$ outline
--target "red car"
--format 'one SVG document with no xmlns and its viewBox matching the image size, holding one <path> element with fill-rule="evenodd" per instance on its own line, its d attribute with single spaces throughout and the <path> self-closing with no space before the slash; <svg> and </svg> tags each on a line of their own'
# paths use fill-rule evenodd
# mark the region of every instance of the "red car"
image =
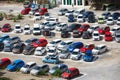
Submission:
<svg viewBox="0 0 120 80">
<path fill-rule="evenodd" d="M 86 45 L 80 49 L 80 52 L 85 53 L 87 49 L 88 50 L 92 50 L 95 46 L 94 44 L 88 44 Z"/>
<path fill-rule="evenodd" d="M 73 67 L 74 68 L 69 68 L 68 70 L 61 74 L 61 77 L 68 79 L 70 79 L 74 77 L 79 75 L 80 73 L 78 69 Z"/>
<path fill-rule="evenodd" d="M 10 32 L 11 28 L 11 25 L 7 23 L 8 24 L 4 24 L 4 25 L 1 29 L 2 32 Z"/>
<path fill-rule="evenodd" d="M 43 15 L 47 12 L 49 11 L 45 8 L 40 8 L 39 10 L 39 14 L 42 15 Z"/>
<path fill-rule="evenodd" d="M 83 31 L 87 31 L 87 30 L 90 26 L 87 24 L 82 24 L 80 28 L 78 28 L 78 30 L 81 34 Z"/>
<path fill-rule="evenodd" d="M 29 8 L 24 8 L 21 12 L 22 15 L 30 14 L 29 13 L 31 9 Z"/>
<path fill-rule="evenodd" d="M 108 26 L 104 27 L 98 29 L 99 34 L 106 34 L 104 33 L 110 31 L 110 27 Z"/>
<path fill-rule="evenodd" d="M 34 48 L 39 47 L 45 47 L 48 43 L 46 39 L 42 38 L 38 40 L 37 41 L 32 43 L 32 45 Z"/>
<path fill-rule="evenodd" d="M 11 60 L 7 58 L 4 58 L 0 59 L 0 68 L 4 68 L 8 66 L 11 62 Z"/>
<path fill-rule="evenodd" d="M 105 32 L 105 41 L 112 41 L 113 38 L 111 32 Z"/>
</svg>

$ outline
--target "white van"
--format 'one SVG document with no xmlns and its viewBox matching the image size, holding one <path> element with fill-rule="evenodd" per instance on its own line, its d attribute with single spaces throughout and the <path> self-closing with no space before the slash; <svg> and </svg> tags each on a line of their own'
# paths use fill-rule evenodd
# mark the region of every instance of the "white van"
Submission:
<svg viewBox="0 0 120 80">
<path fill-rule="evenodd" d="M 34 24 L 33 29 L 33 34 L 36 35 L 40 35 L 40 33 L 41 33 L 39 24 Z"/>
</svg>

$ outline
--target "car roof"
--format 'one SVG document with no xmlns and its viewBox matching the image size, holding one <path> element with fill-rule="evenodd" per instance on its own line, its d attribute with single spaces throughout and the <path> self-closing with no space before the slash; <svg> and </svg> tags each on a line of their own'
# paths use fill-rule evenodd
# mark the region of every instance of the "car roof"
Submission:
<svg viewBox="0 0 120 80">
<path fill-rule="evenodd" d="M 39 24 L 36 23 L 32 25 L 35 27 L 39 27 Z"/>
<path fill-rule="evenodd" d="M 27 24 L 23 27 L 28 28 L 30 27 L 29 24 Z"/>
<path fill-rule="evenodd" d="M 23 60 L 18 59 L 16 60 L 12 61 L 16 63 L 23 62 Z"/>
<path fill-rule="evenodd" d="M 78 70 L 77 68 L 73 67 L 67 69 L 71 71 Z"/>
<path fill-rule="evenodd" d="M 53 42 L 61 41 L 61 39 L 56 39 L 52 41 L 55 41 Z"/>
<path fill-rule="evenodd" d="M 49 47 L 49 50 L 55 50 L 57 48 L 53 47 Z"/>
<path fill-rule="evenodd" d="M 96 29 L 93 33 L 99 33 Z"/>
<path fill-rule="evenodd" d="M 104 44 L 99 44 L 101 45 L 97 45 L 98 47 L 107 46 Z"/>
<path fill-rule="evenodd" d="M 20 24 L 16 24 L 15 26 L 20 26 Z"/>
<path fill-rule="evenodd" d="M 118 26 L 113 26 L 112 29 L 120 29 L 120 27 Z"/>
<path fill-rule="evenodd" d="M 108 19 L 113 19 L 113 17 L 108 17 Z"/>
<path fill-rule="evenodd" d="M 34 62 L 29 62 L 25 64 L 30 65 L 35 64 L 35 62 Z"/>
<path fill-rule="evenodd" d="M 35 49 L 40 50 L 44 47 L 38 47 Z"/>
<path fill-rule="evenodd" d="M 81 50 L 77 49 L 74 49 L 73 52 L 79 52 Z"/>
<path fill-rule="evenodd" d="M 1 59 L 2 61 L 11 60 L 9 58 L 3 58 Z"/>
</svg>

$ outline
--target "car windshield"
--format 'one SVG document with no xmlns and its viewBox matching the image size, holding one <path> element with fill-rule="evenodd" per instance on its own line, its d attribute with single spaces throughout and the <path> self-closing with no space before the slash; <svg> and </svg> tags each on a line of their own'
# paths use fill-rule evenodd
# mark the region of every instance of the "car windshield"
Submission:
<svg viewBox="0 0 120 80">
<path fill-rule="evenodd" d="M 24 30 L 30 30 L 30 28 L 24 28 Z"/>
<path fill-rule="evenodd" d="M 37 44 L 40 44 L 40 41 L 36 41 Z"/>
<path fill-rule="evenodd" d="M 34 28 L 34 30 L 40 30 L 40 28 Z"/>
<path fill-rule="evenodd" d="M 64 71 L 67 73 L 71 73 L 71 71 L 69 70 Z"/>
<path fill-rule="evenodd" d="M 90 27 L 90 29 L 94 29 L 94 27 Z"/>
<path fill-rule="evenodd" d="M 107 37 L 111 36 L 111 34 L 105 34 L 106 38 Z"/>
<path fill-rule="evenodd" d="M 120 38 L 120 35 L 116 35 L 116 37 Z"/>
<path fill-rule="evenodd" d="M 41 16 L 39 14 L 35 14 L 35 16 Z"/>
<path fill-rule="evenodd" d="M 54 66 L 52 69 L 54 70 L 58 69 L 58 66 Z"/>
<path fill-rule="evenodd" d="M 83 16 L 78 16 L 78 18 L 83 18 Z"/>
<path fill-rule="evenodd" d="M 111 31 L 116 31 L 116 29 L 112 29 Z"/>
<path fill-rule="evenodd" d="M 46 12 L 45 16 L 49 16 L 48 12 L 47 14 Z"/>
<path fill-rule="evenodd" d="M 19 29 L 20 29 L 20 26 L 17 26 L 14 28 Z"/>
<path fill-rule="evenodd" d="M 55 42 L 53 41 L 51 41 L 50 44 L 55 44 Z"/>
<path fill-rule="evenodd" d="M 72 44 L 69 46 L 72 48 L 76 47 Z"/>
<path fill-rule="evenodd" d="M 119 21 L 120 21 L 120 19 L 116 20 Z"/>
<path fill-rule="evenodd" d="M 35 51 L 42 52 L 40 51 L 42 50 L 38 49 Z"/>
<path fill-rule="evenodd" d="M 66 45 L 66 43 L 64 42 L 62 42 L 61 45 Z"/>
<path fill-rule="evenodd" d="M 94 33 L 94 36 L 98 36 L 100 35 L 96 33 L 95 35 Z"/>
<path fill-rule="evenodd" d="M 108 19 L 108 21 L 113 21 L 113 19 Z"/>
<path fill-rule="evenodd" d="M 20 47 L 21 46 L 17 45 L 13 48 L 19 49 Z"/>
<path fill-rule="evenodd" d="M 54 25 L 52 24 L 47 24 L 47 26 L 52 27 Z"/>
<path fill-rule="evenodd" d="M 79 53 L 74 51 L 73 50 L 72 54 L 77 55 Z"/>
<path fill-rule="evenodd" d="M 27 65 L 22 66 L 25 68 L 29 68 L 29 65 L 25 64 Z"/>
<path fill-rule="evenodd" d="M 68 52 L 66 51 L 61 51 L 61 54 L 66 54 Z"/>
<path fill-rule="evenodd" d="M 56 51 L 54 50 L 50 50 L 47 52 L 51 52 L 52 53 Z"/>
<path fill-rule="evenodd" d="M 68 11 L 67 13 L 72 13 L 72 11 Z"/>
<path fill-rule="evenodd" d="M 95 49 L 97 50 L 101 49 L 100 48 L 96 46 Z"/>
<path fill-rule="evenodd" d="M 17 64 L 13 62 L 13 63 L 10 64 L 13 65 L 13 66 Z"/>
<path fill-rule="evenodd" d="M 39 66 L 35 66 L 34 69 L 36 70 L 40 70 L 42 68 Z"/>
<path fill-rule="evenodd" d="M 24 42 L 29 43 L 32 41 L 29 39 Z"/>
<path fill-rule="evenodd" d="M 8 26 L 3 26 L 3 28 L 8 28 Z"/>
</svg>

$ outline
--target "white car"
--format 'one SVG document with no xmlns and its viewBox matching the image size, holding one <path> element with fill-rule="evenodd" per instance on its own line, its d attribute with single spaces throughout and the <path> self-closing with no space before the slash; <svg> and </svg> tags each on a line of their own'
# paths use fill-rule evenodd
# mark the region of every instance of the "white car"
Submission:
<svg viewBox="0 0 120 80">
<path fill-rule="evenodd" d="M 40 14 L 38 13 L 40 12 L 36 12 L 34 15 L 34 20 L 41 20 L 42 18 Z"/>
<path fill-rule="evenodd" d="M 110 31 L 113 37 L 115 36 L 115 32 L 119 30 L 120 30 L 120 27 L 118 26 L 113 26 Z"/>
<path fill-rule="evenodd" d="M 65 40 L 67 41 L 63 41 L 59 44 L 58 44 L 57 48 L 59 51 L 63 50 L 67 50 L 67 47 L 72 43 L 74 42 L 71 40 Z"/>
<path fill-rule="evenodd" d="M 34 55 L 39 56 L 41 56 L 45 54 L 46 53 L 46 49 L 43 47 L 37 47 L 35 50 Z"/>
<path fill-rule="evenodd" d="M 66 27 L 69 26 L 65 23 L 62 23 L 58 24 L 55 28 L 56 31 L 62 31 L 60 30 L 64 27 Z"/>
<path fill-rule="evenodd" d="M 46 24 L 44 28 L 44 29 L 53 30 L 55 29 L 56 23 L 51 23 L 51 22 L 47 24 Z"/>
<path fill-rule="evenodd" d="M 99 41 L 100 39 L 100 35 L 98 31 L 94 31 L 92 35 L 93 40 L 95 41 Z"/>
<path fill-rule="evenodd" d="M 26 24 L 24 27 L 23 33 L 26 34 L 31 34 L 31 30 L 29 24 Z"/>
<path fill-rule="evenodd" d="M 41 22 L 39 26 L 40 26 L 40 29 L 44 29 L 44 27 L 50 22 L 46 21 L 43 21 L 45 22 Z"/>
<path fill-rule="evenodd" d="M 83 23 L 84 21 L 85 23 L 85 20 L 83 16 L 83 14 L 79 14 L 77 17 L 77 22 Z"/>
<path fill-rule="evenodd" d="M 40 72 L 44 71 L 45 72 L 49 71 L 49 66 L 46 64 L 42 65 L 36 65 L 30 72 L 31 75 L 35 75 L 35 76 L 39 74 Z"/>
<path fill-rule="evenodd" d="M 34 24 L 33 29 L 33 34 L 36 35 L 40 35 L 41 34 L 41 30 L 40 29 L 39 24 Z"/>
<path fill-rule="evenodd" d="M 65 15 L 67 18 L 68 16 L 73 14 L 74 10 L 70 10 L 66 12 Z"/>
<path fill-rule="evenodd" d="M 120 30 L 118 31 L 116 31 L 115 34 L 115 38 L 116 42 L 120 42 Z"/>
<path fill-rule="evenodd" d="M 83 8 L 76 10 L 73 14 L 76 18 L 78 15 L 83 13 L 84 11 L 85 13 L 85 9 Z"/>
<path fill-rule="evenodd" d="M 108 17 L 108 18 L 106 22 L 107 25 L 113 25 L 114 23 L 114 21 L 113 17 Z"/>
<path fill-rule="evenodd" d="M 63 40 L 59 39 L 57 39 L 50 41 L 47 45 L 47 49 L 49 49 L 51 47 L 55 47 L 56 49 L 56 46 Z"/>
<path fill-rule="evenodd" d="M 36 65 L 36 63 L 34 62 L 29 62 L 25 64 L 20 70 L 22 73 L 29 73 Z"/>
<path fill-rule="evenodd" d="M 71 54 L 70 59 L 75 60 L 79 60 L 81 58 L 82 54 L 80 53 L 80 49 L 74 49 L 72 53 Z"/>
<path fill-rule="evenodd" d="M 45 13 L 44 16 L 45 21 L 46 20 L 50 18 L 50 14 L 49 13 Z"/>
<path fill-rule="evenodd" d="M 93 54 L 95 55 L 102 54 L 107 51 L 107 46 L 105 44 L 101 44 L 96 46 L 95 47 L 92 51 Z"/>
<path fill-rule="evenodd" d="M 87 31 L 89 31 L 91 33 L 95 32 L 93 31 L 99 28 L 99 25 L 92 25 L 91 27 L 90 25 L 90 29 L 89 27 Z"/>
<path fill-rule="evenodd" d="M 120 18 L 119 16 L 116 22 L 117 25 L 120 25 Z"/>
<path fill-rule="evenodd" d="M 67 59 L 70 54 L 71 53 L 66 50 L 62 50 L 64 51 L 61 51 L 57 54 L 59 54 L 59 58 L 63 59 Z"/>
<path fill-rule="evenodd" d="M 21 33 L 22 31 L 21 25 L 20 24 L 16 24 L 14 28 L 14 32 L 17 33 Z"/>
<path fill-rule="evenodd" d="M 29 13 L 29 15 L 34 15 L 35 14 L 35 10 L 31 10 Z"/>
<path fill-rule="evenodd" d="M 48 51 L 47 50 L 47 55 L 57 55 L 57 51 L 55 47 L 50 47 Z"/>
</svg>

